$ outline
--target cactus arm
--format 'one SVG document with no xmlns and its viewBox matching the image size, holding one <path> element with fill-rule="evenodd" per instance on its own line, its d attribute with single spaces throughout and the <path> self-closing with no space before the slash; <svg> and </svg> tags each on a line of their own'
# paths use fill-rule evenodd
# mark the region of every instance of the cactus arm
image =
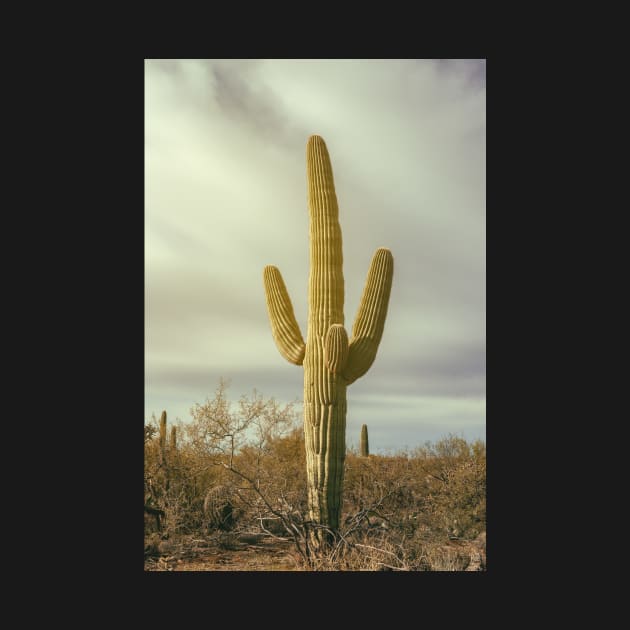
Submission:
<svg viewBox="0 0 630 630">
<path fill-rule="evenodd" d="M 329 329 L 324 340 L 324 357 L 327 369 L 333 374 L 338 374 L 344 369 L 348 356 L 348 337 L 344 327 L 339 324 L 332 324 Z"/>
<path fill-rule="evenodd" d="M 391 289 L 393 273 L 393 257 L 389 249 L 379 248 L 375 253 L 372 260 L 360 304 L 353 327 L 346 366 L 342 375 L 349 385 L 367 372 L 374 361 L 383 332 Z"/>
<path fill-rule="evenodd" d="M 295 317 L 293 307 L 280 272 L 275 266 L 265 266 L 263 276 L 269 319 L 271 324 L 273 337 L 282 356 L 288 361 L 296 365 L 302 365 L 305 352 L 305 344 L 298 324 Z"/>
</svg>

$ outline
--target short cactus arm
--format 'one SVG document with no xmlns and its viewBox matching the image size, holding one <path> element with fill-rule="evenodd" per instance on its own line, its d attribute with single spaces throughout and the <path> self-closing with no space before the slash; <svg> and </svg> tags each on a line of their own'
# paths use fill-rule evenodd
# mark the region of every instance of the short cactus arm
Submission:
<svg viewBox="0 0 630 630">
<path fill-rule="evenodd" d="M 342 373 L 344 378 L 349 385 L 367 372 L 375 359 L 384 328 L 393 277 L 393 257 L 389 249 L 379 248 L 374 255 L 371 263 L 358 312 L 354 323 L 346 366 Z"/>
<path fill-rule="evenodd" d="M 349 346 L 348 341 L 348 337 L 344 327 L 339 324 L 332 324 L 329 329 L 324 340 L 324 349 L 326 366 L 332 374 L 336 374 L 342 372 L 347 362 Z"/>
<path fill-rule="evenodd" d="M 280 272 L 275 266 L 265 266 L 263 276 L 268 312 L 274 339 L 281 354 L 287 361 L 296 365 L 302 365 L 305 353 L 305 344 L 298 324 L 295 317 L 293 307 Z"/>
</svg>

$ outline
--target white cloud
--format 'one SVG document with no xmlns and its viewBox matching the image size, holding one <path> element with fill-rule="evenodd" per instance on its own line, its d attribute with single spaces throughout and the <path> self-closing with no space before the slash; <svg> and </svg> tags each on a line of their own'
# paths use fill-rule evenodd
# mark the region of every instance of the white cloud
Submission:
<svg viewBox="0 0 630 630">
<path fill-rule="evenodd" d="M 417 417 L 418 443 L 427 438 L 429 421 L 444 434 L 466 426 L 485 427 L 485 81 L 478 80 L 482 62 L 289 60 L 147 61 L 145 68 L 145 146 L 146 416 L 167 407 L 170 417 L 188 418 L 188 408 L 213 393 L 219 375 L 232 378 L 234 398 L 255 388 L 286 401 L 301 396 L 301 371 L 282 360 L 271 338 L 262 285 L 262 270 L 266 264 L 278 265 L 285 279 L 302 331 L 306 334 L 308 264 L 308 218 L 306 200 L 305 149 L 309 134 L 323 135 L 331 155 L 343 231 L 346 327 L 351 328 L 371 258 L 377 246 L 390 247 L 395 259 L 394 282 L 385 331 L 377 359 L 370 371 L 349 389 L 349 399 L 368 409 L 367 393 L 388 401 L 388 419 L 372 419 L 371 440 L 393 420 L 408 428 Z M 473 395 L 484 403 L 462 408 L 462 395 Z"/>
</svg>

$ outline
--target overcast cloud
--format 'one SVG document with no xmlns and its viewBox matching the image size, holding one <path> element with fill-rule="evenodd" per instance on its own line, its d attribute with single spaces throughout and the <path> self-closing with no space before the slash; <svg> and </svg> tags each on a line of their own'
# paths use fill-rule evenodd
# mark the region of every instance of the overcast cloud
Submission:
<svg viewBox="0 0 630 630">
<path fill-rule="evenodd" d="M 267 315 L 262 275 L 265 264 L 277 265 L 283 274 L 304 338 L 306 334 L 309 253 L 305 150 L 309 134 L 322 135 L 328 147 L 334 173 L 343 239 L 346 329 L 351 329 L 372 255 L 377 247 L 388 247 L 394 255 L 394 278 L 385 329 L 376 360 L 368 373 L 348 388 L 347 442 L 357 445 L 361 423 L 368 424 L 371 452 L 410 447 L 454 433 L 470 439 L 485 438 L 485 263 L 486 131 L 485 60 L 146 60 L 145 69 L 145 416 L 167 410 L 170 419 L 189 420 L 191 406 L 212 396 L 221 375 L 232 382 L 228 393 L 234 399 L 255 389 L 281 401 L 302 400 L 303 370 L 283 360 L 275 345 Z"/>
</svg>

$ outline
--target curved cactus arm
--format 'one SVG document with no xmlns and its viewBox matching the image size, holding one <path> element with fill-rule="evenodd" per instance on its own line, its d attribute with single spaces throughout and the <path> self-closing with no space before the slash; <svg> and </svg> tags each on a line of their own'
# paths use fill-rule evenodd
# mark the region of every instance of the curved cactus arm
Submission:
<svg viewBox="0 0 630 630">
<path fill-rule="evenodd" d="M 265 266 L 263 276 L 268 312 L 274 339 L 281 354 L 287 361 L 296 365 L 302 365 L 305 353 L 305 344 L 298 324 L 295 317 L 293 307 L 280 272 L 275 266 Z"/>
<path fill-rule="evenodd" d="M 353 327 L 346 367 L 341 374 L 349 385 L 367 372 L 375 359 L 384 328 L 393 277 L 393 257 L 389 249 L 379 248 L 375 253 L 372 260 L 360 304 Z"/>
<path fill-rule="evenodd" d="M 348 356 L 348 351 L 349 347 L 347 334 L 343 325 L 337 324 L 332 324 L 328 330 L 324 340 L 324 356 L 327 369 L 333 374 L 341 373 L 346 364 Z"/>
</svg>

